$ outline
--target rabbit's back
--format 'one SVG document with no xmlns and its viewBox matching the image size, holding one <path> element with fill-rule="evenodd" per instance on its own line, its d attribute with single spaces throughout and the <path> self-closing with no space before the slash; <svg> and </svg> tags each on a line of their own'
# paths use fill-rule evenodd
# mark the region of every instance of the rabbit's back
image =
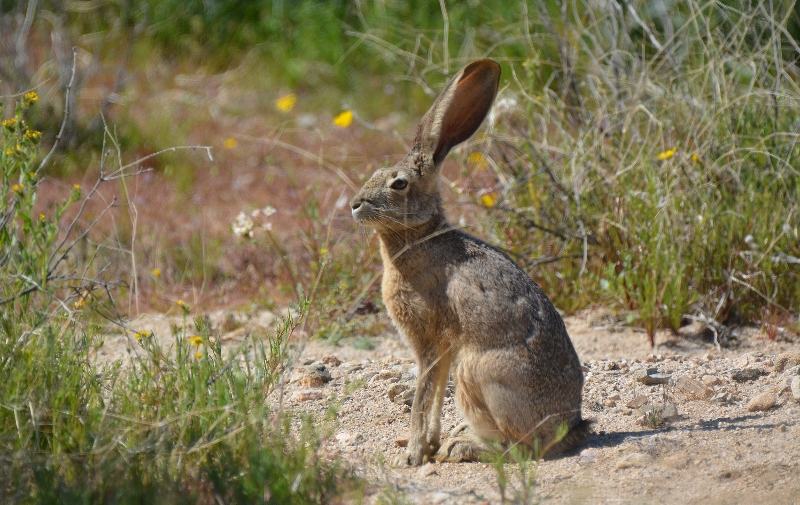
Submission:
<svg viewBox="0 0 800 505">
<path fill-rule="evenodd" d="M 582 381 L 578 358 L 559 314 L 541 289 L 506 254 L 478 239 L 458 230 L 451 229 L 418 245 L 391 261 L 389 254 L 384 254 L 385 266 L 382 290 L 385 303 L 394 321 L 411 341 L 422 340 L 427 343 L 441 339 L 446 347 L 462 347 L 481 351 L 518 345 L 528 347 L 537 355 L 564 368 L 576 368 Z"/>
</svg>

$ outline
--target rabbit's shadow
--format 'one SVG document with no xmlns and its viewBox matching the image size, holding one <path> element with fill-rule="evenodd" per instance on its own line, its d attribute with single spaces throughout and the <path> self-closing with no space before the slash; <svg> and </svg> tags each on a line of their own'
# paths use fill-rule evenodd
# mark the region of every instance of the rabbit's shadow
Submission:
<svg viewBox="0 0 800 505">
<path fill-rule="evenodd" d="M 727 417 L 723 416 L 689 425 L 681 426 L 667 425 L 663 428 L 635 431 L 602 431 L 592 432 L 580 445 L 570 452 L 547 458 L 554 460 L 578 455 L 582 451 L 586 449 L 599 449 L 616 447 L 629 440 L 643 442 L 649 438 L 659 434 L 685 435 L 688 441 L 688 434 L 695 433 L 721 431 L 727 432 L 734 431 L 773 430 L 784 424 L 788 427 L 796 425 L 796 422 L 782 423 L 743 424 L 749 421 L 764 418 L 760 415 L 752 414 L 733 417 Z"/>
</svg>

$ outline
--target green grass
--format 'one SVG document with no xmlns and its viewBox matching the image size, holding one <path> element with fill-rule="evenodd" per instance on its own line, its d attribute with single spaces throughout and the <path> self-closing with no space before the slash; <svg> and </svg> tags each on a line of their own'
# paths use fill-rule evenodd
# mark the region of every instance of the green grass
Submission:
<svg viewBox="0 0 800 505">
<path fill-rule="evenodd" d="M 15 114 L 2 124 L 1 185 L 5 196 L 0 237 L 0 430 L 0 492 L 6 503 L 204 503 L 222 499 L 227 503 L 323 503 L 346 494 L 355 500 L 359 495 L 359 480 L 336 459 L 321 452 L 322 434 L 315 430 L 310 418 L 274 407 L 274 394 L 287 365 L 287 339 L 308 311 L 304 301 L 293 317 L 290 312 L 272 335 L 253 334 L 240 347 L 223 352 L 221 341 L 204 318 L 191 319 L 189 306 L 181 303 L 184 324 L 174 328 L 172 346 L 163 349 L 155 335 L 127 327 L 116 303 L 120 285 L 98 274 L 96 250 L 71 259 L 73 248 L 98 249 L 84 240 L 94 223 L 77 225 L 87 204 L 102 183 L 132 174 L 124 168 L 104 174 L 93 188 L 74 187 L 46 214 L 33 211 L 47 164 L 36 166 L 38 133 L 28 127 L 24 114 L 36 97 L 28 95 L 11 103 Z M 121 331 L 128 340 L 130 361 L 109 363 L 97 358 L 108 337 Z M 203 259 L 187 256 L 185 275 L 207 275 L 192 268 Z"/>
</svg>

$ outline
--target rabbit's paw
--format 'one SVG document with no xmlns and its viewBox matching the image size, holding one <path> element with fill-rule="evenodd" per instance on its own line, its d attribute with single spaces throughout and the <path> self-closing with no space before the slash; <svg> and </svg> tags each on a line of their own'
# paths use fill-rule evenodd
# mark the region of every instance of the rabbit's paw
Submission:
<svg viewBox="0 0 800 505">
<path fill-rule="evenodd" d="M 435 458 L 437 462 L 453 462 L 478 461 L 483 454 L 487 452 L 489 448 L 476 436 L 467 434 L 448 438 L 438 451 Z"/>
</svg>

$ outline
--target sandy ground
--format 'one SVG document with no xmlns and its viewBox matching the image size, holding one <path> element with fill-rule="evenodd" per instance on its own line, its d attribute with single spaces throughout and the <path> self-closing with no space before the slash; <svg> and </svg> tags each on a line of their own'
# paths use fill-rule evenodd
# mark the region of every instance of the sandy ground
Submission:
<svg viewBox="0 0 800 505">
<path fill-rule="evenodd" d="M 715 503 L 781 504 L 800 503 L 800 403 L 794 400 L 789 384 L 800 372 L 800 341 L 790 335 L 771 342 L 758 329 L 737 329 L 721 349 L 697 333 L 702 328 L 688 327 L 675 337 L 667 332 L 657 334 L 657 347 L 651 350 L 644 332 L 617 324 L 614 318 L 594 310 L 564 319 L 585 369 L 584 416 L 594 421 L 594 433 L 574 452 L 536 465 L 527 499 L 515 464 L 504 465 L 509 481 L 504 495 L 509 502 L 588 503 Z M 355 335 L 335 346 L 315 341 L 295 340 L 297 352 L 282 389 L 283 405 L 294 410 L 311 412 L 328 435 L 323 451 L 342 456 L 368 483 L 368 504 L 390 496 L 399 496 L 412 503 L 502 503 L 497 470 L 488 463 L 430 464 L 418 469 L 392 464 L 405 451 L 400 445 L 408 435 L 410 407 L 403 402 L 415 381 L 416 366 L 407 348 L 394 332 L 379 336 Z M 250 316 L 236 315 L 247 324 L 221 336 L 225 344 L 239 343 L 248 325 L 267 326 L 275 319 L 267 312 Z M 125 357 L 129 340 L 121 336 L 108 338 L 101 358 L 111 360 Z M 462 420 L 450 395 L 445 400 L 442 427 L 443 437 Z M 146 316 L 135 322 L 140 327 L 168 335 L 170 317 Z M 645 385 L 635 378 L 646 369 L 662 375 L 667 384 Z M 374 349 L 358 349 L 349 343 L 364 342 L 359 336 L 369 336 Z M 230 317 L 219 312 L 211 320 L 221 322 Z M 760 407 L 750 404 L 757 395 L 762 395 Z M 643 414 L 650 404 L 656 413 Z M 668 403 L 678 411 L 665 410 Z"/>
</svg>

